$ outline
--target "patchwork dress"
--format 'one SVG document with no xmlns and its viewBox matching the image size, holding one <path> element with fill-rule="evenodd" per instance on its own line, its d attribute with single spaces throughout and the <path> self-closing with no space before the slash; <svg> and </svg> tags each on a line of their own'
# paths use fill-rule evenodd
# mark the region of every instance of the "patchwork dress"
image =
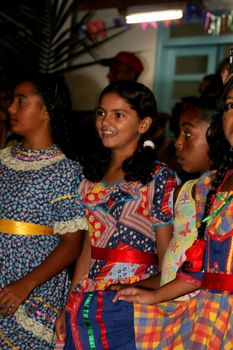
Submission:
<svg viewBox="0 0 233 350">
<path fill-rule="evenodd" d="M 196 218 L 196 213 L 195 202 L 192 193 L 193 185 L 194 187 L 198 179 L 194 179 L 184 183 L 180 189 L 174 205 L 174 209 L 175 217 L 173 222 L 174 230 L 173 235 L 163 259 L 160 284 L 163 285 L 176 278 L 177 271 L 186 258 L 185 253 L 186 249 L 189 248 L 197 237 Z M 176 320 L 174 316 L 172 327 L 167 326 L 171 317 L 175 314 L 175 316 L 183 310 L 183 301 L 189 299 L 199 292 L 196 291 L 185 295 L 173 301 L 166 302 L 155 305 L 145 305 L 135 304 L 135 326 L 137 329 L 136 345 L 138 350 L 152 350 L 157 349 L 160 345 L 169 335 L 172 329 L 176 324 Z M 181 303 L 176 302 L 181 300 Z"/>
<path fill-rule="evenodd" d="M 115 292 L 106 290 L 110 285 L 118 283 L 125 284 L 131 284 L 155 275 L 158 271 L 156 260 L 156 243 L 155 226 L 170 224 L 173 220 L 173 192 L 177 184 L 175 175 L 168 167 L 156 162 L 153 180 L 144 186 L 139 182 L 124 181 L 111 185 L 107 185 L 103 182 L 93 183 L 83 179 L 78 189 L 81 198 L 86 209 L 92 248 L 92 259 L 90 271 L 82 280 L 76 291 L 69 297 L 67 309 L 67 332 L 65 349 L 87 350 L 92 349 L 101 350 L 105 349 L 132 350 L 136 349 L 134 319 L 134 305 L 123 301 L 111 302 Z"/>
<path fill-rule="evenodd" d="M 174 208 L 175 213 L 174 224 L 173 222 L 174 227 L 173 236 L 170 242 L 167 250 L 164 256 L 162 267 L 160 285 L 163 285 L 176 278 L 176 274 L 178 270 L 182 264 L 186 259 L 185 251 L 192 245 L 197 236 L 196 218 L 196 214 L 195 201 L 192 194 L 193 187 L 194 187 L 198 180 L 194 179 L 188 181 L 184 183 L 180 190 L 175 203 Z M 193 292 L 176 299 L 177 300 L 184 300 L 188 299 L 196 294 L 198 292 Z"/>
<path fill-rule="evenodd" d="M 222 192 L 220 187 L 217 196 L 214 197 L 211 209 L 211 214 L 206 231 L 206 238 L 207 242 L 204 261 L 204 267 L 202 272 L 190 273 L 186 273 L 180 269 L 177 274 L 177 277 L 201 289 L 199 293 L 191 299 L 180 302 L 173 301 L 149 306 L 150 313 L 155 315 L 154 322 L 151 315 L 151 323 L 147 325 L 146 331 L 148 332 L 147 343 L 151 345 L 146 348 L 146 343 L 144 349 L 151 350 L 229 350 L 233 349 L 233 334 L 232 330 L 233 320 L 233 233 L 232 229 L 233 223 L 233 192 Z M 199 224 L 202 218 L 207 194 L 212 182 L 214 176 L 212 172 L 208 172 L 199 179 L 196 185 L 196 203 L 197 221 Z"/>
<path fill-rule="evenodd" d="M 8 284 L 21 278 L 38 266 L 60 244 L 60 235 L 82 229 L 88 229 L 82 204 L 77 199 L 76 186 L 77 178 L 82 178 L 82 170 L 79 164 L 67 159 L 56 144 L 45 150 L 26 150 L 19 144 L 13 147 L 6 148 L 0 152 L 0 289 Z M 0 350 L 6 350 L 10 349 L 27 350 L 34 349 L 38 350 L 53 349 L 55 341 L 54 324 L 60 310 L 65 304 L 69 283 L 68 272 L 64 270 L 46 282 L 35 288 L 27 299 L 21 305 L 13 316 L 0 317 Z"/>
</svg>

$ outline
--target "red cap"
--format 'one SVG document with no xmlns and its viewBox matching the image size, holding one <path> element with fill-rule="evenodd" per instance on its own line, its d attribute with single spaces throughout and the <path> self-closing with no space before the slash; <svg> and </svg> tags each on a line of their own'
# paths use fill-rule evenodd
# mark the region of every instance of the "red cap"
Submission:
<svg viewBox="0 0 233 350">
<path fill-rule="evenodd" d="M 138 57 L 133 53 L 124 51 L 121 52 L 119 52 L 115 57 L 100 60 L 99 63 L 105 66 L 111 66 L 115 63 L 122 63 L 132 69 L 139 74 L 144 70 L 143 64 L 142 63 Z"/>
</svg>

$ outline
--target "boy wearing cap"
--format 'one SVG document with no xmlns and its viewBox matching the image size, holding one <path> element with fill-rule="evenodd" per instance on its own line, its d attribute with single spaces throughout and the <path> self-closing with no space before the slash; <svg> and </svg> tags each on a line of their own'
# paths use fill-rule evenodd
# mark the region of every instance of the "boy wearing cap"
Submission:
<svg viewBox="0 0 233 350">
<path fill-rule="evenodd" d="M 110 83 L 114 81 L 121 80 L 132 80 L 136 81 L 142 72 L 144 68 L 142 63 L 138 57 L 133 53 L 124 51 L 121 52 L 119 52 L 115 57 L 100 60 L 99 63 L 104 66 L 108 66 L 109 67 L 109 71 L 107 75 L 107 79 L 108 78 Z"/>
</svg>

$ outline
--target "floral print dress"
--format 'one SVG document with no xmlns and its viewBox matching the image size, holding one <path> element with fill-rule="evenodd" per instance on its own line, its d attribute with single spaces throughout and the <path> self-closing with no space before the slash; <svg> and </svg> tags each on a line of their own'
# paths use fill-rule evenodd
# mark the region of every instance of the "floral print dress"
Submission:
<svg viewBox="0 0 233 350">
<path fill-rule="evenodd" d="M 0 289 L 8 284 L 21 278 L 38 266 L 58 245 L 60 241 L 60 235 L 82 229 L 88 229 L 82 205 L 77 199 L 75 182 L 82 177 L 82 170 L 79 164 L 66 158 L 56 144 L 45 150 L 26 150 L 19 144 L 13 147 L 6 148 L 0 152 Z M 0 318 L 0 350 L 16 349 L 25 350 L 38 349 L 53 349 L 55 340 L 54 325 L 60 309 L 64 306 L 69 286 L 68 272 L 64 270 L 46 282 L 35 288 L 29 296 L 12 317 L 8 315 Z M 40 234 L 31 234 L 29 225 L 40 227 Z M 27 232 L 16 228 L 15 223 L 26 228 Z M 52 229 L 52 234 L 44 234 L 48 228 Z"/>
</svg>

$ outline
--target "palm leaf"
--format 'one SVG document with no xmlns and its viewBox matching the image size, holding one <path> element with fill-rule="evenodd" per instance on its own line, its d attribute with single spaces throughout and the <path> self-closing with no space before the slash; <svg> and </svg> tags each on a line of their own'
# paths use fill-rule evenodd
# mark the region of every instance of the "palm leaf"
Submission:
<svg viewBox="0 0 233 350">
<path fill-rule="evenodd" d="M 93 16 L 95 12 L 91 11 L 84 13 L 77 23 L 73 23 L 74 15 L 78 6 L 82 0 L 73 0 L 69 1 L 65 0 L 42 0 L 32 3 L 31 0 L 21 0 L 19 4 L 17 0 L 12 0 L 2 6 L 0 10 L 0 28 L 1 32 L 0 43 L 0 66 L 8 62 L 12 63 L 28 70 L 35 70 L 48 73 L 54 72 L 63 73 L 86 66 L 97 63 L 98 61 L 98 47 L 104 43 L 125 32 L 129 27 L 119 28 L 116 34 L 116 27 L 107 28 L 106 30 L 109 34 L 114 28 L 114 34 L 108 35 L 106 39 L 102 40 L 94 40 L 84 29 L 87 23 Z M 91 58 L 93 62 L 82 63 L 78 63 L 80 57 L 87 53 Z"/>
</svg>

